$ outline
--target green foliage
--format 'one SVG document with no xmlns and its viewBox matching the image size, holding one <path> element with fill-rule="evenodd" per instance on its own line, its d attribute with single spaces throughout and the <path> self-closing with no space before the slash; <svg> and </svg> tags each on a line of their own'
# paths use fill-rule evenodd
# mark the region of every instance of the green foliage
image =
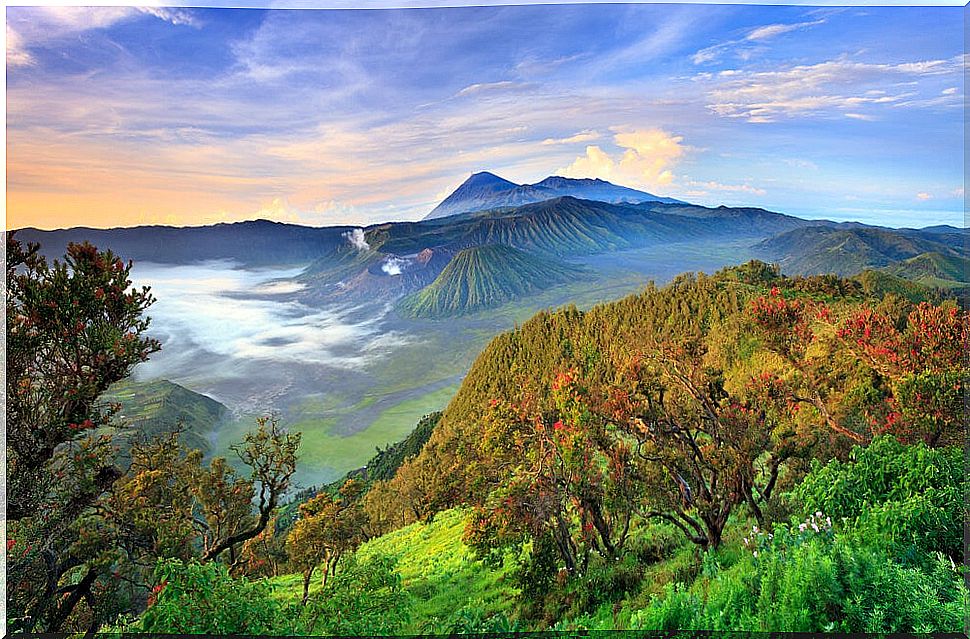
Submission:
<svg viewBox="0 0 970 639">
<path fill-rule="evenodd" d="M 307 603 L 310 581 L 317 566 L 322 563 L 324 586 L 330 576 L 335 574 L 344 555 L 352 552 L 364 541 L 366 516 L 359 501 L 364 486 L 359 482 L 349 478 L 341 488 L 337 498 L 325 491 L 299 506 L 300 516 L 287 536 L 286 549 L 292 564 L 303 570 L 303 604 Z"/>
<path fill-rule="evenodd" d="M 781 269 L 776 265 L 771 265 L 758 260 L 752 260 L 744 264 L 734 267 L 725 268 L 717 273 L 721 277 L 734 279 L 739 282 L 753 286 L 762 287 L 769 287 L 775 284 L 781 277 Z"/>
<path fill-rule="evenodd" d="M 306 629 L 309 634 L 321 634 L 345 636 L 400 634 L 409 622 L 412 606 L 410 596 L 403 587 L 401 575 L 395 570 L 396 560 L 392 557 L 380 554 L 372 554 L 362 560 L 350 555 L 343 567 L 328 584 L 309 599 L 305 616 L 311 620 Z"/>
<path fill-rule="evenodd" d="M 967 517 L 967 481 L 962 451 L 956 447 L 933 449 L 923 444 L 907 446 L 888 436 L 877 438 L 868 447 L 854 446 L 848 461 L 831 460 L 825 465 L 815 460 L 812 471 L 792 493 L 790 499 L 804 514 L 820 510 L 837 519 L 846 518 L 850 528 L 867 544 L 884 548 L 898 556 L 912 556 L 939 551 L 955 558 L 963 557 L 963 523 Z"/>
<path fill-rule="evenodd" d="M 174 634 L 195 634 L 278 635 L 293 634 L 285 606 L 273 596 L 268 584 L 258 581 L 252 582 L 244 578 L 232 578 L 224 565 L 216 563 L 183 562 L 179 560 L 160 561 L 155 572 L 155 583 L 148 607 L 137 626 L 139 632 Z"/>
<path fill-rule="evenodd" d="M 511 613 L 518 593 L 509 576 L 514 564 L 513 557 L 508 557 L 497 563 L 489 564 L 478 559 L 472 549 L 463 543 L 462 538 L 468 515 L 467 511 L 457 509 L 438 513 L 430 523 L 418 522 L 365 543 L 357 552 L 358 559 L 365 560 L 372 554 L 397 557 L 396 569 L 401 574 L 403 585 L 412 596 L 414 601 L 412 620 L 408 632 L 423 632 L 422 628 L 445 624 L 455 613 L 461 602 L 475 602 L 484 618 Z"/>
<path fill-rule="evenodd" d="M 814 534 L 776 528 L 773 537 L 729 568 L 706 575 L 692 585 L 671 584 L 646 607 L 631 614 L 630 627 L 649 630 L 713 630 L 791 632 L 959 632 L 968 594 L 956 565 L 941 555 L 935 556 L 928 570 L 901 565 L 880 549 L 857 545 L 850 537 L 822 533 Z"/>
<path fill-rule="evenodd" d="M 970 261 L 966 257 L 938 252 L 927 252 L 894 264 L 884 269 L 888 273 L 931 287 L 940 288 L 963 288 L 969 286 Z"/>
</svg>

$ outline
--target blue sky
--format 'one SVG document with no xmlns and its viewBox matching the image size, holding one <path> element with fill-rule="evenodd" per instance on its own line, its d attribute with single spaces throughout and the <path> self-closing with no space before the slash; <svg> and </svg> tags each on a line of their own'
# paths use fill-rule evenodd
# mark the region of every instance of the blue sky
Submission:
<svg viewBox="0 0 970 639">
<path fill-rule="evenodd" d="M 486 169 L 517 182 L 535 182 L 553 173 L 603 179 L 707 205 L 750 205 L 805 216 L 904 226 L 946 223 L 963 226 L 963 32 L 961 7 L 910 8 L 689 5 L 539 5 L 388 10 L 335 10 L 18 7 L 7 8 L 7 227 L 113 226 L 148 223 L 199 224 L 261 217 L 315 225 L 421 218 L 472 172 Z"/>
</svg>

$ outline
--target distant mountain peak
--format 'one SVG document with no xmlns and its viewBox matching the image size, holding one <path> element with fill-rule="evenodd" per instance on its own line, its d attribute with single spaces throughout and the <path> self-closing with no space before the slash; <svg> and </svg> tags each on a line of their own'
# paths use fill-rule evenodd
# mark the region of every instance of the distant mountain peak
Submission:
<svg viewBox="0 0 970 639">
<path fill-rule="evenodd" d="M 613 184 L 598 178 L 570 178 L 556 175 L 550 176 L 534 184 L 517 185 L 486 170 L 473 174 L 423 219 L 432 219 L 504 207 L 516 207 L 565 196 L 610 203 L 637 203 L 651 201 L 684 204 L 680 201 Z"/>
<path fill-rule="evenodd" d="M 514 187 L 518 185 L 497 175 L 488 171 L 481 171 L 472 174 L 464 183 L 464 185 L 471 184 L 489 184 L 498 183 L 510 185 Z"/>
</svg>

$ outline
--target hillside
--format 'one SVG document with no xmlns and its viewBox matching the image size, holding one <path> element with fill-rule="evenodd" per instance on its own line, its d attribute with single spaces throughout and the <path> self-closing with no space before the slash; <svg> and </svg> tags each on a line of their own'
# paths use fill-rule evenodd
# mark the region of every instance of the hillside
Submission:
<svg viewBox="0 0 970 639">
<path fill-rule="evenodd" d="M 779 264 L 786 273 L 796 275 L 831 273 L 842 275 L 853 275 L 866 269 L 886 267 L 896 262 L 912 258 L 924 253 L 938 253 L 949 258 L 967 256 L 966 235 L 958 233 L 923 232 L 916 230 L 897 230 L 874 227 L 851 227 L 839 226 L 811 226 L 786 232 L 757 244 L 754 248 L 756 255 Z"/>
<path fill-rule="evenodd" d="M 342 478 L 323 487 L 324 490 L 334 493 L 349 479 L 357 479 L 367 483 L 390 480 L 394 475 L 399 467 L 408 459 L 417 455 L 430 437 L 441 416 L 441 411 L 424 416 L 413 429 L 403 440 L 393 443 L 384 449 L 378 448 L 374 456 L 362 467 L 349 472 Z M 303 492 L 308 497 L 319 492 L 315 487 Z M 292 501 L 297 502 L 301 501 L 301 495 L 297 495 Z"/>
<path fill-rule="evenodd" d="M 559 255 L 586 255 L 700 238 L 750 237 L 763 238 L 809 224 L 801 219 L 757 209 L 719 209 L 671 204 L 650 203 L 636 204 L 613 204 L 580 199 L 566 196 L 509 209 L 504 209 L 449 219 L 447 224 L 437 221 L 377 225 L 367 229 L 368 242 L 386 252 L 405 254 L 436 246 L 461 248 L 484 244 L 502 244 L 533 252 L 539 251 Z"/>
<path fill-rule="evenodd" d="M 970 286 L 970 258 L 944 254 L 937 252 L 930 252 L 921 254 L 886 267 L 885 271 L 891 274 L 929 286 L 946 289 L 959 288 Z"/>
<path fill-rule="evenodd" d="M 514 565 L 510 557 L 497 566 L 484 562 L 461 540 L 469 514 L 460 508 L 439 513 L 432 522 L 418 522 L 368 541 L 360 547 L 355 556 L 360 562 L 377 557 L 389 557 L 395 562 L 395 571 L 400 577 L 404 595 L 411 605 L 409 619 L 403 626 L 401 634 L 414 635 L 438 634 L 447 635 L 453 632 L 495 632 L 503 630 L 496 622 L 509 616 L 518 592 L 510 576 Z M 283 601 L 299 601 L 301 587 L 299 575 L 286 575 L 268 580 L 277 598 Z M 319 592 L 320 581 L 315 579 L 310 593 Z M 324 629 L 324 621 L 314 629 L 317 635 Z"/>
<path fill-rule="evenodd" d="M 488 244 L 465 249 L 456 254 L 436 279 L 424 289 L 402 300 L 400 306 L 402 313 L 415 317 L 438 318 L 466 314 L 493 307 L 536 291 L 546 289 L 582 276 L 582 271 L 575 267 L 563 264 L 553 259 L 533 256 L 508 246 Z"/>
<path fill-rule="evenodd" d="M 480 172 L 472 175 L 423 219 L 430 220 L 460 214 L 509 207 L 515 207 L 565 196 L 612 203 L 657 201 L 668 203 L 679 203 L 675 199 L 658 196 L 631 188 L 615 185 L 600 179 L 579 179 L 551 176 L 535 184 L 519 185 L 488 172 Z"/>
<path fill-rule="evenodd" d="M 104 403 L 121 403 L 121 409 L 114 420 L 128 426 L 123 429 L 114 429 L 124 439 L 134 436 L 153 436 L 172 431 L 180 422 L 183 427 L 182 441 L 189 449 L 199 449 L 205 452 L 210 451 L 210 440 L 214 430 L 227 414 L 227 408 L 219 402 L 167 380 L 158 380 L 147 382 L 137 382 L 125 380 L 111 387 L 101 398 Z"/>
</svg>

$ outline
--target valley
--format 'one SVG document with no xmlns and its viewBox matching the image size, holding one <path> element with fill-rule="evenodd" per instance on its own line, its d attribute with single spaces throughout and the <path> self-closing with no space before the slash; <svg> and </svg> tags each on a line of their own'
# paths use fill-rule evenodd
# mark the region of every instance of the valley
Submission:
<svg viewBox="0 0 970 639">
<path fill-rule="evenodd" d="M 537 311 L 573 303 L 581 309 L 640 290 L 650 280 L 665 283 L 683 269 L 711 271 L 746 259 L 747 241 L 738 241 L 721 246 L 695 242 L 585 256 L 572 263 L 587 276 L 480 311 L 446 319 L 406 317 L 381 301 L 349 307 L 334 302 L 315 310 L 296 301 L 293 293 L 266 295 L 265 284 L 291 282 L 297 269 L 255 271 L 210 263 L 191 266 L 136 264 L 132 274 L 137 285 L 150 285 L 158 300 L 152 308 L 150 333 L 162 340 L 163 349 L 135 370 L 136 385 L 163 378 L 221 402 L 228 408 L 228 416 L 203 428 L 211 442 L 208 454 L 227 456 L 229 446 L 242 438 L 260 414 L 278 414 L 289 429 L 303 433 L 303 447 L 296 482 L 301 488 L 330 482 L 366 461 L 377 448 L 403 439 L 423 415 L 445 407 L 473 361 L 493 336 L 527 320 Z M 146 399 L 130 404 L 137 409 Z"/>
</svg>

